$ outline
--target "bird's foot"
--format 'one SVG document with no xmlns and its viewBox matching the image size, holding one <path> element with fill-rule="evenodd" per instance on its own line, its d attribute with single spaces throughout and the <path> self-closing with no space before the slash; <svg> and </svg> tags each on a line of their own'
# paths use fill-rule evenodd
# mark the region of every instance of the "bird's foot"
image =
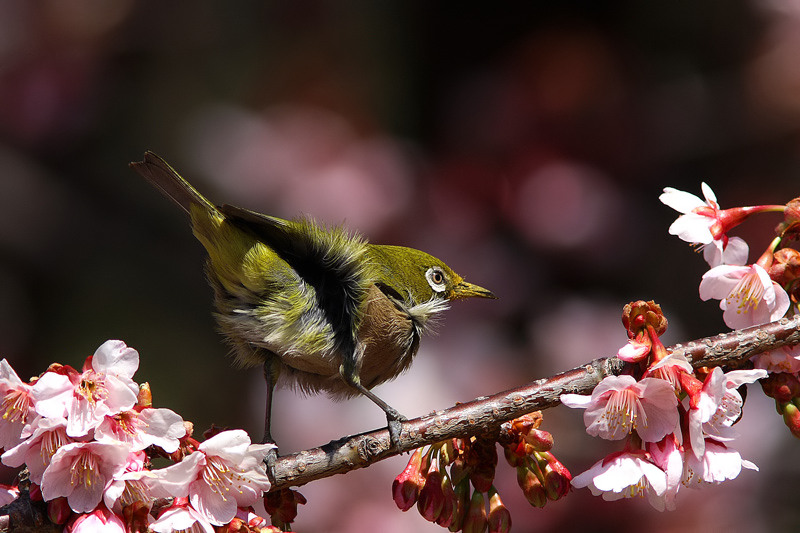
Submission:
<svg viewBox="0 0 800 533">
<path fill-rule="evenodd" d="M 402 427 L 402 422 L 406 421 L 407 419 L 393 408 L 389 408 L 386 412 L 391 448 L 394 449 L 399 447 Z"/>
</svg>

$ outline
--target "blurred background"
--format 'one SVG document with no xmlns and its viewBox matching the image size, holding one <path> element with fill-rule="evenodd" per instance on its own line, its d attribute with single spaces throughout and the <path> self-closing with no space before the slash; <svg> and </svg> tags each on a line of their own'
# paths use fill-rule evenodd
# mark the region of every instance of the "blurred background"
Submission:
<svg viewBox="0 0 800 533">
<path fill-rule="evenodd" d="M 527 2 L 492 8 L 417 1 L 173 2 L 102 0 L 7 1 L 0 3 L 0 352 L 25 379 L 55 361 L 79 367 L 106 338 L 122 339 L 142 354 L 137 381 L 150 381 L 156 406 L 173 408 L 202 432 L 213 423 L 262 435 L 264 385 L 259 370 L 233 370 L 211 317 L 211 295 L 203 274 L 204 253 L 182 214 L 126 166 L 149 148 L 163 156 L 215 202 L 235 204 L 283 217 L 307 214 L 329 224 L 343 223 L 376 242 L 414 246 L 440 257 L 469 280 L 495 291 L 500 300 L 456 302 L 436 335 L 424 340 L 412 371 L 375 391 L 409 418 L 512 387 L 613 353 L 627 340 L 620 321 L 622 305 L 634 299 L 655 299 L 669 317 L 668 344 L 726 331 L 716 302 L 699 302 L 696 289 L 706 264 L 689 246 L 666 233 L 676 214 L 657 200 L 665 185 L 699 194 L 701 180 L 713 186 L 723 207 L 785 202 L 800 194 L 800 2 L 793 0 Z M 513 471 L 500 462 L 497 485 L 519 531 L 795 531 L 800 524 L 793 488 L 800 478 L 800 448 L 756 385 L 747 401 L 739 449 L 760 468 L 720 487 L 681 492 L 678 512 L 658 513 L 642 501 L 604 502 L 580 490 L 542 510 L 530 508 L 517 488 Z M 399 513 L 391 498 L 391 481 L 405 466 L 407 455 L 301 488 L 310 503 L 301 509 L 295 530 L 309 532 L 444 531 L 412 512 Z M 276 400 L 273 430 L 283 453 L 320 445 L 335 438 L 383 426 L 383 413 L 364 398 L 338 403 L 281 390 Z M 581 413 L 561 408 L 545 412 L 545 427 L 556 435 L 556 455 L 577 475 L 616 446 L 586 436 Z M 764 214 L 735 231 L 751 244 L 751 261 L 765 248 L 780 217 Z"/>
</svg>

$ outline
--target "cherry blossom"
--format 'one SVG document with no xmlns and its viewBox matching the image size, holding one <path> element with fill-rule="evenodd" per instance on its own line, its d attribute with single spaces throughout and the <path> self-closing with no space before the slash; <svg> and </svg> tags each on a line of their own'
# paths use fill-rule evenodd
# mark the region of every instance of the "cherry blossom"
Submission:
<svg viewBox="0 0 800 533">
<path fill-rule="evenodd" d="M 758 471 L 758 467 L 750 461 L 744 460 L 738 452 L 722 443 L 711 439 L 706 439 L 703 447 L 704 451 L 699 455 L 692 453 L 686 454 L 683 479 L 683 484 L 689 487 L 712 483 L 716 484 L 736 478 L 740 473 L 742 468 Z"/>
<path fill-rule="evenodd" d="M 186 429 L 182 418 L 171 410 L 162 408 L 158 409 L 148 408 L 140 410 L 129 410 L 105 417 L 95 430 L 94 437 L 98 442 L 122 442 L 128 444 L 132 451 L 142 450 L 151 445 L 156 445 L 168 453 L 176 451 L 179 445 L 179 439 L 186 434 Z"/>
<path fill-rule="evenodd" d="M 588 470 L 575 477 L 572 481 L 573 487 L 578 488 L 588 487 L 595 496 L 602 495 L 603 499 L 609 501 L 646 495 L 651 504 L 660 511 L 666 507 L 665 494 L 667 487 L 667 475 L 663 470 L 649 460 L 646 453 L 642 450 L 630 451 L 626 450 L 611 455 L 596 463 Z"/>
<path fill-rule="evenodd" d="M 677 398 L 670 383 L 656 378 L 645 378 L 638 382 L 631 376 L 607 376 L 595 388 L 590 396 L 570 394 L 562 395 L 561 400 L 564 405 L 575 408 L 585 408 L 584 419 L 588 434 L 611 440 L 618 440 L 626 437 L 634 429 L 644 441 L 656 442 L 675 430 L 678 424 Z"/>
<path fill-rule="evenodd" d="M 41 488 L 43 497 L 46 501 L 62 496 L 66 497 L 74 512 L 85 513 L 92 511 L 101 501 L 103 492 L 115 477 L 123 472 L 129 452 L 126 445 L 115 443 L 81 442 L 64 445 L 56 451 L 42 477 Z"/>
<path fill-rule="evenodd" d="M 101 506 L 87 514 L 76 515 L 74 519 L 69 523 L 65 529 L 65 533 L 126 533 L 125 525 L 119 517 L 104 507 Z"/>
<path fill-rule="evenodd" d="M 2 454 L 2 463 L 8 466 L 15 467 L 26 465 L 30 473 L 30 478 L 34 483 L 41 484 L 42 476 L 56 451 L 63 446 L 76 441 L 66 434 L 67 419 L 59 417 L 48 418 L 36 417 L 26 429 L 23 437 L 29 434 L 26 439 L 16 446 Z"/>
<path fill-rule="evenodd" d="M 157 533 L 170 533 L 178 531 L 192 533 L 215 533 L 213 525 L 200 513 L 189 505 L 187 499 L 185 498 L 177 498 L 173 506 L 163 511 L 157 520 L 150 525 L 150 529 Z"/>
<path fill-rule="evenodd" d="M 198 450 L 186 457 L 179 463 L 160 470 L 152 471 L 149 477 L 143 478 L 154 494 L 164 493 L 176 497 L 188 497 L 191 506 L 213 525 L 222 525 L 229 522 L 235 517 L 238 507 L 248 507 L 253 505 L 271 485 L 264 469 L 264 460 L 268 452 L 275 445 L 267 444 L 251 444 L 249 436 L 243 430 L 228 430 L 220 433 L 200 444 Z"/>
<path fill-rule="evenodd" d="M 763 370 L 740 370 L 724 373 L 721 368 L 717 367 L 706 376 L 701 389 L 698 393 L 687 397 L 684 402 L 688 404 L 688 419 L 689 437 L 692 450 L 697 458 L 701 458 L 705 451 L 706 437 L 710 436 L 718 440 L 730 440 L 736 436 L 731 427 L 741 415 L 743 400 L 736 389 L 744 384 L 753 382 L 767 376 L 767 372 Z"/>
<path fill-rule="evenodd" d="M 786 373 L 795 373 L 800 372 L 800 344 L 792 346 L 784 346 L 774 350 L 763 352 L 751 358 L 756 368 L 765 370 L 769 372 Z"/>
<path fill-rule="evenodd" d="M 790 300 L 785 290 L 771 279 L 764 268 L 757 263 L 746 266 L 722 265 L 713 268 L 704 274 L 699 289 L 701 300 L 719 299 L 724 322 L 733 329 L 738 329 L 766 323 L 779 319 L 785 314 L 790 305 Z"/>
<path fill-rule="evenodd" d="M 683 214 L 669 227 L 669 233 L 677 236 L 687 242 L 699 244 L 708 244 L 720 236 L 712 233 L 712 228 L 717 224 L 720 211 L 715 195 L 710 187 L 704 181 L 701 186 L 705 201 L 695 195 L 669 187 L 665 188 L 659 199 L 663 203 Z"/>
<path fill-rule="evenodd" d="M 2 359 L 0 363 L 0 448 L 7 450 L 19 444 L 23 427 L 32 419 L 35 414 L 33 407 L 34 401 L 32 394 L 32 386 L 22 381 L 6 360 Z"/>
<path fill-rule="evenodd" d="M 100 346 L 92 357 L 88 358 L 82 373 L 75 378 L 53 372 L 46 372 L 34 386 L 37 400 L 36 411 L 43 416 L 67 416 L 67 435 L 74 437 L 79 437 L 87 434 L 109 416 L 131 409 L 136 403 L 138 387 L 131 379 L 139 365 L 139 356 L 137 351 L 128 347 L 121 341 L 109 340 Z"/>
<path fill-rule="evenodd" d="M 749 254 L 749 248 L 746 242 L 742 239 L 738 237 L 731 237 L 726 239 L 716 239 L 710 243 L 703 246 L 703 256 L 711 268 L 724 264 L 733 265 L 746 265 Z"/>
</svg>

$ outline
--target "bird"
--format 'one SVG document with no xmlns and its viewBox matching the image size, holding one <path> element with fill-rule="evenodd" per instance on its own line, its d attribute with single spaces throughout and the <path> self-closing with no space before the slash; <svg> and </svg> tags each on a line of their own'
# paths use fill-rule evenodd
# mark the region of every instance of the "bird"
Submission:
<svg viewBox="0 0 800 533">
<path fill-rule="evenodd" d="M 207 251 L 206 276 L 213 291 L 216 325 L 231 347 L 235 365 L 242 368 L 262 366 L 267 387 L 263 443 L 274 443 L 271 432 L 272 394 L 277 383 L 286 384 L 309 394 L 325 392 L 334 400 L 363 394 L 386 413 L 392 444 L 398 443 L 403 416 L 370 389 L 399 375 L 408 368 L 419 348 L 420 339 L 453 300 L 468 298 L 497 298 L 491 291 L 465 281 L 442 261 L 425 252 L 413 248 L 369 243 L 364 237 L 341 226 L 327 227 L 306 216 L 288 220 L 229 205 L 215 206 L 159 156 L 148 150 L 140 162 L 131 162 L 129 166 L 188 215 L 193 233 Z"/>
</svg>

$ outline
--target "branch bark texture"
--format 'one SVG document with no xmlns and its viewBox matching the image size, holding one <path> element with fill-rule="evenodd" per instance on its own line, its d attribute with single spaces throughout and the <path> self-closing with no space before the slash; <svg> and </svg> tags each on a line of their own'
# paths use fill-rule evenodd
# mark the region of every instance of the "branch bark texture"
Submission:
<svg viewBox="0 0 800 533">
<path fill-rule="evenodd" d="M 342 438 L 322 446 L 279 457 L 274 464 L 274 488 L 278 489 L 305 484 L 314 480 L 368 466 L 374 462 L 418 448 L 452 438 L 493 433 L 504 422 L 534 411 L 547 409 L 558 405 L 560 396 L 566 393 L 589 394 L 605 376 L 620 374 L 625 364 L 615 357 L 596 359 L 580 367 L 487 397 L 483 397 L 403 423 L 399 447 L 391 448 L 388 430 L 383 429 Z M 784 346 L 800 343 L 800 315 L 793 318 L 722 334 L 668 347 L 668 351 L 683 354 L 695 368 L 719 366 L 738 367 L 757 354 Z"/>
</svg>

